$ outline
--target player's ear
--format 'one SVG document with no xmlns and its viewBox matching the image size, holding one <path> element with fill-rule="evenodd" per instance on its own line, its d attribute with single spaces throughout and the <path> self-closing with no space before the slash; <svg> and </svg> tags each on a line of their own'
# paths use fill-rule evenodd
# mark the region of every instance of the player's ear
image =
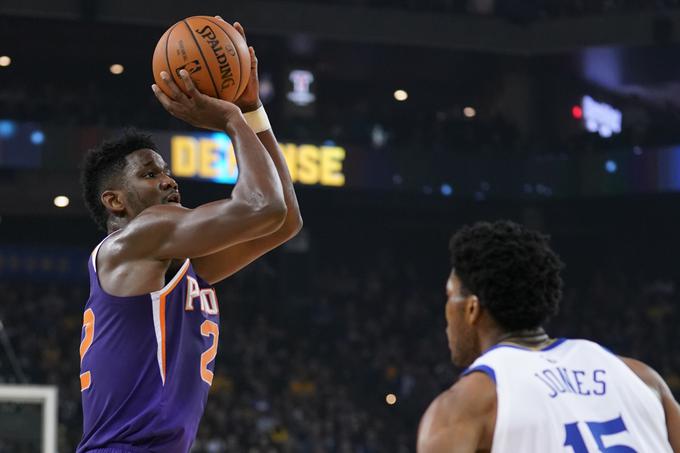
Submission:
<svg viewBox="0 0 680 453">
<path fill-rule="evenodd" d="M 110 212 L 117 214 L 121 214 L 124 212 L 125 208 L 122 191 L 112 190 L 106 190 L 101 195 L 100 199 L 105 208 Z"/>
<path fill-rule="evenodd" d="M 466 297 L 465 304 L 465 318 L 468 324 L 474 324 L 480 319 L 481 311 L 481 306 L 478 297 L 475 295 L 471 295 Z"/>
</svg>

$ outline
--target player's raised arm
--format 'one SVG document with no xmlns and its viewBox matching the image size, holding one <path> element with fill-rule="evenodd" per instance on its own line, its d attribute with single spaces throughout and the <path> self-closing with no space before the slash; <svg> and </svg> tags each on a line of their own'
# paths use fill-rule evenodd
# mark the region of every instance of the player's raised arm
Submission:
<svg viewBox="0 0 680 453">
<path fill-rule="evenodd" d="M 480 373 L 473 373 L 462 378 L 452 387 L 438 396 L 431 404 L 422 419 L 418 430 L 417 453 L 474 453 L 481 449 L 490 449 L 496 413 L 496 393 L 494 384 L 487 376 Z"/>
<path fill-rule="evenodd" d="M 302 228 L 302 218 L 292 179 L 286 161 L 271 127 L 261 126 L 256 130 L 258 138 L 269 153 L 276 168 L 281 181 L 287 210 L 287 216 L 281 228 L 275 233 L 269 236 L 266 243 L 260 244 L 264 247 L 278 245 L 297 233 Z M 254 115 L 255 121 L 260 122 L 260 111 L 267 123 L 259 93 L 258 60 L 254 49 L 251 45 L 249 48 L 251 63 L 249 83 L 241 97 L 235 102 L 246 115 Z M 234 28 L 247 40 L 244 28 L 239 22 L 234 22 Z"/>
<path fill-rule="evenodd" d="M 622 359 L 634 373 L 658 395 L 662 403 L 664 410 L 669 440 L 672 448 L 675 453 L 680 453 L 680 406 L 673 396 L 669 387 L 660 375 L 652 368 L 640 361 L 634 359 L 622 357 Z"/>
<path fill-rule="evenodd" d="M 165 95 L 157 86 L 153 86 L 154 92 L 165 109 L 176 117 L 198 127 L 225 131 L 232 139 L 240 171 L 238 180 L 233 190 L 231 199 L 225 199 L 202 205 L 194 209 L 187 209 L 175 204 L 151 206 L 137 216 L 122 232 L 125 253 L 142 257 L 149 256 L 157 259 L 190 258 L 207 255 L 237 243 L 253 239 L 277 230 L 285 218 L 286 212 L 280 180 L 270 156 L 245 121 L 239 108 L 231 103 L 201 94 L 194 86 L 186 70 L 180 72 L 188 96 L 181 92 L 165 72 L 163 77 L 171 91 L 170 96 Z"/>
<path fill-rule="evenodd" d="M 296 235 L 302 227 L 302 219 L 292 180 L 285 159 L 272 130 L 265 113 L 259 95 L 258 62 L 253 46 L 249 47 L 251 64 L 249 80 L 246 88 L 240 97 L 235 102 L 247 116 L 259 139 L 271 157 L 281 181 L 287 212 L 285 219 L 279 229 L 272 233 L 250 241 L 244 242 L 209 255 L 192 260 L 195 269 L 202 278 L 211 283 L 215 283 L 233 274 L 259 257 L 287 241 Z M 233 27 L 246 39 L 245 32 L 240 23 L 236 22 Z"/>
</svg>

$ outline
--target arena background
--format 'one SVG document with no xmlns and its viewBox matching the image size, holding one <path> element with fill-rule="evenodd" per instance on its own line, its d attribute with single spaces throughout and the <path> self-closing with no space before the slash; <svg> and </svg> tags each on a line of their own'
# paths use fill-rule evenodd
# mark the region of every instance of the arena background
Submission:
<svg viewBox="0 0 680 453">
<path fill-rule="evenodd" d="M 228 195 L 235 176 L 226 136 L 196 130 L 168 116 L 151 93 L 151 56 L 157 40 L 168 26 L 187 15 L 207 14 L 242 21 L 259 58 L 263 100 L 296 179 L 305 227 L 296 239 L 218 286 L 222 324 L 215 380 L 193 452 L 413 452 L 418 419 L 433 397 L 454 382 L 458 371 L 450 363 L 443 329 L 444 283 L 449 271 L 447 239 L 458 226 L 478 220 L 512 219 L 547 232 L 567 265 L 561 314 L 549 325 L 553 336 L 583 337 L 602 342 L 617 353 L 637 357 L 656 368 L 680 397 L 679 272 L 680 108 L 680 12 L 677 0 L 386 0 L 174 2 L 6 0 L 0 8 L 0 327 L 0 383 L 57 385 L 59 392 L 58 452 L 73 451 L 81 434 L 78 345 L 87 287 L 86 256 L 103 236 L 88 219 L 79 194 L 77 166 L 84 150 L 129 124 L 154 133 L 179 180 L 185 206 L 192 206 Z M 40 415 L 18 405 L 0 404 L 0 452 L 38 452 Z"/>
</svg>

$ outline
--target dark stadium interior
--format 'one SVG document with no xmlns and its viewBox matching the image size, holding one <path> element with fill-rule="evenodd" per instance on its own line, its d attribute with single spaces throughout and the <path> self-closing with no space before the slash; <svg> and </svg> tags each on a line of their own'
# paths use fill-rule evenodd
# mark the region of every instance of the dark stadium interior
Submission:
<svg viewBox="0 0 680 453">
<path fill-rule="evenodd" d="M 222 324 L 216 375 L 193 453 L 246 452 L 414 452 L 418 420 L 433 397 L 453 383 L 459 371 L 450 364 L 444 331 L 444 285 L 449 269 L 447 240 L 458 226 L 479 220 L 512 219 L 547 232 L 567 266 L 561 313 L 549 325 L 551 335 L 594 339 L 622 355 L 637 357 L 657 369 L 680 397 L 679 269 L 680 114 L 680 12 L 677 1 L 345 0 L 267 1 L 222 4 L 210 0 L 196 12 L 191 4 L 85 1 L 1 2 L 0 7 L 0 55 L 11 55 L 12 65 L 0 68 L 0 318 L 28 382 L 59 386 L 59 451 L 73 451 L 83 431 L 77 365 L 83 307 L 88 293 L 85 259 L 102 237 L 85 213 L 77 185 L 78 162 L 85 149 L 124 126 L 133 125 L 162 136 L 198 132 L 165 113 L 151 93 L 151 54 L 158 38 L 168 26 L 184 16 L 210 13 L 241 20 L 257 52 L 266 89 L 265 105 L 279 142 L 345 147 L 345 188 L 302 183 L 296 186 L 306 226 L 296 239 L 218 286 Z M 588 131 L 572 111 L 586 94 L 623 112 L 621 132 L 605 138 Z M 289 71 L 298 67 L 313 72 L 316 102 L 310 107 L 291 106 L 286 97 Z M 227 195 L 232 186 L 180 177 L 183 202 L 189 207 Z M 6 349 L 0 342 L 0 384 L 21 382 Z M 0 453 L 33 451 L 0 439 Z M 71 197 L 69 208 L 55 208 L 53 198 L 60 193 Z M 124 64 L 125 72 L 117 77 L 108 71 L 112 63 Z M 394 101 L 397 88 L 409 92 L 406 102 Z M 384 402 L 389 393 L 396 395 L 396 405 Z M 463 108 L 475 107 L 469 118 Z"/>
</svg>

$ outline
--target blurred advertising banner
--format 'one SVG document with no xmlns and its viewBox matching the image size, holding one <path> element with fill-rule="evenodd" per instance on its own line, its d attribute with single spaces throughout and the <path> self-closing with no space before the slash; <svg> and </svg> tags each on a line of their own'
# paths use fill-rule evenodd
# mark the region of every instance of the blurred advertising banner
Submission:
<svg viewBox="0 0 680 453">
<path fill-rule="evenodd" d="M 305 142 L 282 139 L 279 143 L 294 182 L 299 186 L 334 190 L 353 189 L 420 192 L 428 195 L 478 200 L 495 199 L 526 199 L 588 197 L 680 191 L 680 145 L 648 148 L 634 147 L 596 151 L 568 152 L 553 150 L 530 153 L 482 153 L 461 149 L 436 152 L 411 145 L 395 143 L 376 148 L 368 144 L 346 144 L 329 141 Z M 0 121 L 0 169 L 11 179 L 34 169 L 76 175 L 83 152 L 105 138 L 115 135 L 116 131 L 98 128 L 74 128 Z M 168 163 L 174 176 L 180 179 L 211 183 L 234 184 L 239 175 L 232 143 L 227 134 L 201 131 L 151 131 L 161 154 Z"/>
<path fill-rule="evenodd" d="M 223 133 L 215 133 L 205 136 L 201 136 L 158 133 L 154 135 L 160 147 L 165 150 L 169 149 L 170 167 L 174 176 L 209 181 L 218 183 L 235 184 L 238 176 L 238 170 L 233 146 L 229 137 Z M 340 146 L 286 143 L 279 144 L 286 159 L 293 181 L 300 184 L 340 187 L 345 185 L 345 176 L 343 172 L 346 150 Z M 170 142 L 168 146 L 160 146 L 160 140 Z"/>
</svg>

